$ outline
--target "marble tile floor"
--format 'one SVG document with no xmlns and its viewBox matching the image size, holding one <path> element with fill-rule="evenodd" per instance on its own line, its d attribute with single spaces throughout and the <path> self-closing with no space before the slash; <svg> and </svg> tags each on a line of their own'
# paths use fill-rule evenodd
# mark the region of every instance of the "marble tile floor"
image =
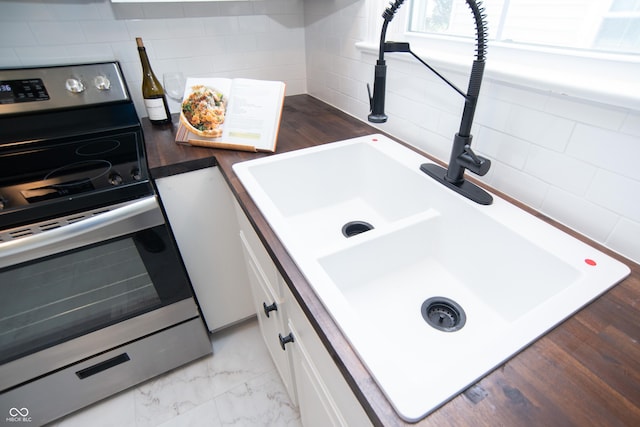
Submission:
<svg viewBox="0 0 640 427">
<path fill-rule="evenodd" d="M 232 426 L 237 427 L 274 426 L 301 427 L 300 417 L 296 407 L 291 402 L 267 350 L 259 330 L 257 320 L 252 319 L 212 335 L 213 355 L 198 360 L 122 392 L 52 423 L 47 427 L 105 427 L 109 426 L 128 427 L 213 427 Z"/>
</svg>

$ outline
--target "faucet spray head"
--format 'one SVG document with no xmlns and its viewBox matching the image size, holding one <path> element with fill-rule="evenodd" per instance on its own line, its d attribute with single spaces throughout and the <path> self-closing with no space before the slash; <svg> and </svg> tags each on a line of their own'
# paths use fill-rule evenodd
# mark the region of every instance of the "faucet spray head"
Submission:
<svg viewBox="0 0 640 427">
<path fill-rule="evenodd" d="M 384 53 L 386 50 L 386 46 L 385 42 L 387 26 L 394 16 L 399 7 L 403 4 L 404 0 L 396 0 L 384 11 L 382 15 L 384 22 L 382 27 L 380 39 L 379 56 L 375 68 L 373 94 L 371 94 L 371 89 L 368 83 L 367 88 L 369 96 L 370 108 L 371 113 L 367 116 L 369 121 L 375 123 L 382 123 L 386 122 L 388 117 L 384 112 L 386 85 L 386 64 L 384 58 Z"/>
<path fill-rule="evenodd" d="M 373 123 L 382 123 L 386 122 L 388 117 L 384 111 L 385 103 L 386 81 L 386 75 L 387 67 L 384 60 L 378 60 L 375 67 L 374 82 L 373 94 L 372 96 L 369 84 L 367 84 L 367 89 L 369 93 L 370 109 L 370 113 L 368 116 L 368 120 Z"/>
</svg>

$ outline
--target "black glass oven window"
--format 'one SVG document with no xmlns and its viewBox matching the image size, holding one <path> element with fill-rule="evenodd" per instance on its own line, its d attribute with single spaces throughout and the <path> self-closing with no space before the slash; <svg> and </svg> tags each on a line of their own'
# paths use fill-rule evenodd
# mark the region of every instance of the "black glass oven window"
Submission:
<svg viewBox="0 0 640 427">
<path fill-rule="evenodd" d="M 160 226 L 138 232 L 131 236 L 55 256 L 9 269 L 0 272 L 0 364 L 11 360 L 132 317 L 190 296 L 190 288 L 164 226 Z"/>
</svg>

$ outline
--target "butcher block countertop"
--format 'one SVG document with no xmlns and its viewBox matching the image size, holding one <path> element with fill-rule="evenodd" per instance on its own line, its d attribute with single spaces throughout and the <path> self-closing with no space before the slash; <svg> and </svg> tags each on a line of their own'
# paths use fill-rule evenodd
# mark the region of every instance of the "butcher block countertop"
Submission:
<svg viewBox="0 0 640 427">
<path fill-rule="evenodd" d="M 640 266 L 629 261 L 503 195 L 506 199 L 559 228 L 594 246 L 627 264 L 633 271 L 628 278 L 480 380 L 477 384 L 455 397 L 415 425 L 430 426 L 640 426 Z M 177 116 L 173 125 L 152 126 L 146 118 L 142 120 L 152 177 L 156 178 L 217 165 L 296 298 L 374 425 L 395 426 L 404 425 L 354 352 L 231 169 L 234 163 L 265 156 L 269 154 L 194 147 L 175 144 L 174 137 L 178 122 Z M 286 97 L 277 147 L 278 153 L 380 132 L 364 123 L 306 94 Z"/>
</svg>

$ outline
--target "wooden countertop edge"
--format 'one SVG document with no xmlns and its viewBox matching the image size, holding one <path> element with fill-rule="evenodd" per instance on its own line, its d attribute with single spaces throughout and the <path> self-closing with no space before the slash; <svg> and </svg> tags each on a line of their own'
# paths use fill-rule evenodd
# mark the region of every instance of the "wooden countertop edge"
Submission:
<svg viewBox="0 0 640 427">
<path fill-rule="evenodd" d="M 483 408 L 481 413 L 476 414 L 475 410 L 484 398 L 477 399 L 461 393 L 444 404 L 418 423 L 408 424 L 400 418 L 364 366 L 318 298 L 234 173 L 232 167 L 235 163 L 267 155 L 263 153 L 253 154 L 217 149 L 206 149 L 208 155 L 214 158 L 231 190 L 256 231 L 284 279 L 358 399 L 374 424 L 382 426 L 423 425 L 464 425 L 465 416 L 475 416 L 473 420 L 466 419 L 469 425 L 495 425 L 488 419 L 483 422 L 479 415 L 485 416 L 488 408 Z M 630 293 L 637 299 L 640 287 L 640 266 L 569 228 L 549 218 L 537 211 L 490 187 L 476 181 L 480 185 L 526 211 L 586 243 L 604 252 L 628 265 L 632 271 L 629 277 L 569 318 L 581 322 L 580 317 L 594 304 L 605 299 L 622 300 Z M 563 328 L 564 322 L 478 381 L 479 392 L 500 394 L 491 378 L 496 372 L 504 370 L 505 365 L 519 359 L 534 346 L 563 345 L 553 336 L 556 330 Z M 510 407 L 518 404 L 518 398 L 507 396 L 507 400 L 490 406 L 506 411 Z M 431 156 L 391 136 L 395 140 L 435 161 Z M 371 132 L 352 137 L 383 132 L 364 124 Z M 506 381 L 501 373 L 498 382 Z M 500 423 L 499 418 L 492 418 L 495 422 Z M 321 102 L 306 95 L 299 95 Z M 635 404 L 634 411 L 640 412 Z M 503 386 L 502 393 L 507 393 Z M 154 168 L 150 161 L 152 172 Z"/>
</svg>

